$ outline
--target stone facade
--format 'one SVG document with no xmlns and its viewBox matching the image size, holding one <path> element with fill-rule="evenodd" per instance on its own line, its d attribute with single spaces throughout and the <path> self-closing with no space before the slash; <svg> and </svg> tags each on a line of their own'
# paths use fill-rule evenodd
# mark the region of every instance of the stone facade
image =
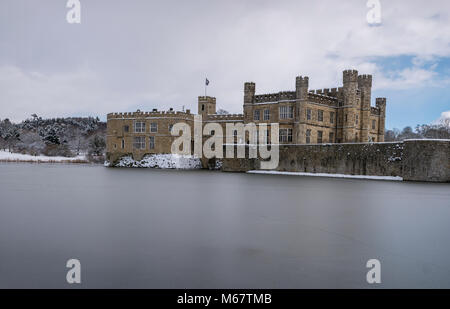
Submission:
<svg viewBox="0 0 450 309">
<path fill-rule="evenodd" d="M 217 123 L 221 125 L 224 137 L 226 135 L 226 123 L 239 124 L 257 123 L 255 124 L 267 123 L 270 130 L 270 123 L 278 123 L 280 130 L 280 144 L 312 144 L 335 143 L 372 142 L 384 142 L 386 98 L 376 98 L 376 107 L 371 107 L 372 75 L 360 75 L 354 70 L 343 71 L 343 87 L 319 90 L 309 90 L 309 78 L 300 76 L 296 78 L 295 91 L 280 92 L 271 94 L 256 95 L 256 85 L 251 82 L 245 83 L 244 88 L 243 114 L 225 115 L 216 115 L 216 98 L 202 96 L 198 98 L 198 114 L 202 116 L 202 126 L 212 123 Z M 110 161 L 126 154 L 131 154 L 134 158 L 139 159 L 145 154 L 160 153 L 171 153 L 171 145 L 176 137 L 171 136 L 169 129 L 172 124 L 179 122 L 185 122 L 191 126 L 193 137 L 194 115 L 188 109 L 186 112 L 162 111 L 153 110 L 152 112 L 116 113 L 110 113 L 107 117 L 107 156 Z M 246 132 L 245 143 L 250 143 L 250 138 Z M 210 136 L 214 131 L 204 135 L 204 140 Z"/>
</svg>

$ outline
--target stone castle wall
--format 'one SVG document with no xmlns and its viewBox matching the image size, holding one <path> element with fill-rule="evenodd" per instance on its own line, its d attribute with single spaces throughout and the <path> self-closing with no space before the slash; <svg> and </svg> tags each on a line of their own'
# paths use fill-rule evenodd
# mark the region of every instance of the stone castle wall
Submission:
<svg viewBox="0 0 450 309">
<path fill-rule="evenodd" d="M 400 176 L 406 181 L 450 182 L 450 140 L 411 140 L 397 143 L 377 143 L 307 145 L 280 145 L 280 162 L 276 171 L 317 173 L 382 176 Z M 226 172 L 242 172 L 259 169 L 260 159 L 224 159 L 222 169 Z"/>
</svg>

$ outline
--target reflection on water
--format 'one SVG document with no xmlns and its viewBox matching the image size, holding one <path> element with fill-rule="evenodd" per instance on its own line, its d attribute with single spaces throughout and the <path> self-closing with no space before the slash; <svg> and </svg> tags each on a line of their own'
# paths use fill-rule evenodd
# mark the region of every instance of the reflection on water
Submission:
<svg viewBox="0 0 450 309">
<path fill-rule="evenodd" d="M 450 232 L 450 186 L 446 184 L 433 184 L 268 175 L 256 175 L 198 171 L 175 171 L 140 169 L 109 169 L 99 166 L 77 165 L 0 164 L 0 288 L 13 287 L 71 287 L 66 282 L 66 261 L 75 257 L 82 262 L 82 287 L 99 288 L 361 288 L 370 288 L 366 281 L 366 262 L 373 258 L 380 259 L 382 268 L 382 287 L 450 287 L 450 248 L 447 243 Z"/>
</svg>

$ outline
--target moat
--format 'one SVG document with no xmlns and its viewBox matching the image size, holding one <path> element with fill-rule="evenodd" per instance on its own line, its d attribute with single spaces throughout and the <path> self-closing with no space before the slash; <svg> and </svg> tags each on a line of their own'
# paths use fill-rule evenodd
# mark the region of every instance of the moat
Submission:
<svg viewBox="0 0 450 309">
<path fill-rule="evenodd" d="M 0 169 L 0 288 L 73 288 L 66 281 L 66 261 L 73 258 L 81 260 L 82 287 L 89 288 L 395 288 L 450 288 L 450 248 L 447 243 L 450 232 L 450 184 L 445 184 L 342 179 L 311 177 L 145 169 L 116 169 L 93 165 L 35 164 L 2 163 Z M 370 259 L 380 259 L 382 284 L 375 286 L 366 283 L 366 262 Z"/>
</svg>

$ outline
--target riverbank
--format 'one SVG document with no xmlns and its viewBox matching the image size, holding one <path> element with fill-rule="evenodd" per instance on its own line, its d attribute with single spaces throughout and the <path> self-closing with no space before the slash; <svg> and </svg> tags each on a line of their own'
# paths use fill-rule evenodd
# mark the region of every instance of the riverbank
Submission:
<svg viewBox="0 0 450 309">
<path fill-rule="evenodd" d="M 40 156 L 35 156 L 27 154 L 13 153 L 6 151 L 0 151 L 0 162 L 14 162 L 21 163 L 19 162 L 28 163 L 90 163 L 85 155 L 81 155 L 74 157 L 69 157 L 55 156 L 55 157 L 39 155 Z"/>
</svg>

